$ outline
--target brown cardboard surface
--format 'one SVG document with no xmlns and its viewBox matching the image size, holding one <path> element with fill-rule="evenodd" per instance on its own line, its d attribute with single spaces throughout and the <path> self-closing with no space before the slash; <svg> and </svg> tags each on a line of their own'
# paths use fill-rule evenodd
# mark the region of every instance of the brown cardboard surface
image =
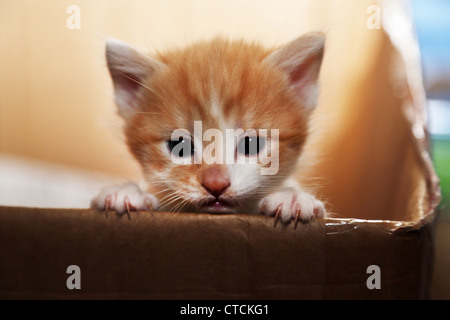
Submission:
<svg viewBox="0 0 450 320">
<path fill-rule="evenodd" d="M 436 225 L 435 246 L 435 255 L 431 288 L 430 299 L 441 299 L 450 300 L 450 278 L 448 275 L 448 270 L 450 270 L 450 220 L 445 219 L 445 213 L 443 213 L 438 224 Z"/>
<path fill-rule="evenodd" d="M 2 207 L 0 211 L 0 249 L 2 260 L 0 264 L 0 298 L 65 298 L 98 299 L 102 298 L 163 299 L 347 299 L 388 298 L 416 299 L 427 297 L 431 266 L 432 238 L 432 223 L 421 224 L 347 219 L 318 219 L 309 224 L 287 225 L 278 224 L 274 227 L 273 219 L 261 216 L 155 213 L 144 212 L 132 213 L 130 221 L 127 216 L 105 215 L 92 210 L 43 209 Z M 69 290 L 66 286 L 66 270 L 69 265 L 78 265 L 81 269 L 81 290 Z M 366 269 L 371 265 L 378 265 L 381 270 L 381 289 L 368 290 L 366 283 L 369 276 Z"/>
</svg>

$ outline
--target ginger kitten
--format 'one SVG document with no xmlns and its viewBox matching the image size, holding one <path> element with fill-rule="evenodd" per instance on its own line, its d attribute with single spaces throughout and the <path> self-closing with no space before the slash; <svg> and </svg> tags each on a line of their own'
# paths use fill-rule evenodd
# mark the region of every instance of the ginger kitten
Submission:
<svg viewBox="0 0 450 320">
<path fill-rule="evenodd" d="M 134 210 L 150 210 L 217 213 L 241 213 L 274 215 L 286 222 L 299 219 L 305 221 L 326 215 L 323 203 L 301 187 L 294 175 L 308 132 L 308 119 L 316 104 L 318 89 L 317 82 L 324 51 L 324 36 L 320 33 L 308 33 L 280 48 L 268 49 L 256 44 L 218 38 L 161 54 L 150 56 L 136 50 L 127 44 L 116 40 L 108 41 L 106 47 L 107 64 L 113 81 L 118 112 L 125 122 L 124 132 L 130 151 L 141 165 L 147 186 L 143 191 L 134 183 L 107 188 L 91 201 L 91 206 L 100 210 L 114 210 L 120 214 Z"/>
</svg>

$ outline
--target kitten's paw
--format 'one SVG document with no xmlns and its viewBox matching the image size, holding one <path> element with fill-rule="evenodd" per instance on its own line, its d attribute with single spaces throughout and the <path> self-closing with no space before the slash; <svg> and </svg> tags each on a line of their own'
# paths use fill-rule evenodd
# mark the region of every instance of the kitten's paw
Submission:
<svg viewBox="0 0 450 320">
<path fill-rule="evenodd" d="M 322 218 L 326 215 L 324 205 L 321 201 L 317 199 L 311 194 L 306 192 L 290 190 L 285 190 L 270 194 L 262 199 L 259 204 L 260 212 L 263 214 L 271 216 L 275 216 L 275 225 L 279 218 L 285 223 L 295 220 L 296 224 L 298 220 L 306 223 L 316 217 Z"/>
<path fill-rule="evenodd" d="M 126 183 L 128 184 L 108 187 L 102 190 L 96 197 L 91 200 L 91 208 L 92 208 L 108 212 L 109 211 L 115 211 L 119 214 L 130 213 L 130 211 L 151 211 L 157 208 L 158 204 L 156 197 L 151 194 L 146 193 L 141 190 L 137 184 L 133 183 Z"/>
</svg>

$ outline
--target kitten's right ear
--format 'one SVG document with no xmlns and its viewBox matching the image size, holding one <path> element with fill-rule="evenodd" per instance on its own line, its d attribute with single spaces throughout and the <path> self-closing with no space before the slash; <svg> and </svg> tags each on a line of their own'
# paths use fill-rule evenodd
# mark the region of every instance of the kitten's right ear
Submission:
<svg viewBox="0 0 450 320">
<path fill-rule="evenodd" d="M 140 89 L 145 88 L 144 81 L 149 77 L 157 70 L 165 66 L 163 63 L 153 59 L 139 52 L 127 43 L 114 39 L 108 39 L 106 43 L 106 55 L 107 65 L 113 82 L 115 94 L 115 100 L 119 110 L 119 114 L 126 119 L 130 113 L 137 108 L 137 95 Z"/>
<path fill-rule="evenodd" d="M 319 73 L 323 58 L 325 42 L 325 34 L 318 32 L 310 32 L 296 39 L 270 54 L 265 60 L 279 68 L 288 75 L 290 82 L 296 96 L 302 103 L 306 111 L 310 111 L 314 109 L 316 105 L 318 92 L 318 81 Z"/>
</svg>

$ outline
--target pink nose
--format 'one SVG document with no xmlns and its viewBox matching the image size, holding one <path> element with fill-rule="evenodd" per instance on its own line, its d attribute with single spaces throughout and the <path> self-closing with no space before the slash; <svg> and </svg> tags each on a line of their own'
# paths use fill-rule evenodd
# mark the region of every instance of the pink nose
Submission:
<svg viewBox="0 0 450 320">
<path fill-rule="evenodd" d="M 223 194 L 230 185 L 230 181 L 228 176 L 223 171 L 219 166 L 211 166 L 206 169 L 203 173 L 201 183 L 204 188 L 212 195 L 216 198 Z"/>
</svg>

